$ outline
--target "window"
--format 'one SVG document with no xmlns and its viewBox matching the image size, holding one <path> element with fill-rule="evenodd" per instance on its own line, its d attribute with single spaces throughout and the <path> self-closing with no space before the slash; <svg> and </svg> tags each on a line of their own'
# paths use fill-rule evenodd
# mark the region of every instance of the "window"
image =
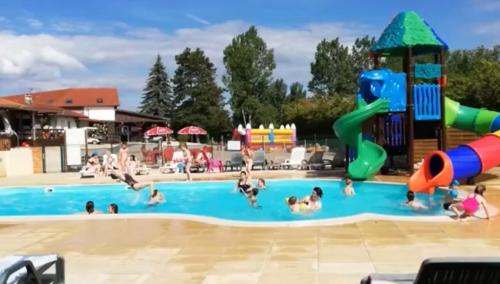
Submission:
<svg viewBox="0 0 500 284">
<path fill-rule="evenodd" d="M 101 98 L 97 98 L 97 103 L 103 103 L 103 99 Z"/>
<path fill-rule="evenodd" d="M 72 104 L 73 102 L 73 100 L 71 99 L 66 99 L 65 102 L 65 104 Z"/>
<path fill-rule="evenodd" d="M 71 128 L 71 122 L 69 119 L 67 122 L 68 128 Z"/>
</svg>

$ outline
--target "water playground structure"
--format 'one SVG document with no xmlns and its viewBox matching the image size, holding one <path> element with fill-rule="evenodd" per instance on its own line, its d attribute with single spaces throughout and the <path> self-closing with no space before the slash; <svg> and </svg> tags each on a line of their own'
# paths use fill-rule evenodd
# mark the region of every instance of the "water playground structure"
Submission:
<svg viewBox="0 0 500 284">
<path fill-rule="evenodd" d="M 412 175 L 407 186 L 414 192 L 433 193 L 436 186 L 447 186 L 454 180 L 463 180 L 485 172 L 493 167 L 500 165 L 500 155 L 494 155 L 500 151 L 500 112 L 464 106 L 455 101 L 445 97 L 446 77 L 445 53 L 448 47 L 427 22 L 418 16 L 414 11 L 399 13 L 386 28 L 371 50 L 375 69 L 361 72 L 358 80 L 359 90 L 356 97 L 356 109 L 340 118 L 334 123 L 333 128 L 340 141 L 348 146 L 346 157 L 348 175 L 353 179 L 364 180 L 372 177 L 395 156 L 406 156 L 406 168 Z M 464 131 L 473 132 L 484 137 L 468 144 L 447 150 L 446 127 L 451 127 Z M 415 144 L 433 141 L 436 149 L 426 155 L 420 168 L 414 174 Z M 402 58 L 404 72 L 396 73 L 389 69 L 381 69 L 381 58 L 393 56 Z M 422 59 L 415 57 L 426 54 L 433 54 L 434 62 L 421 63 Z"/>
<path fill-rule="evenodd" d="M 233 140 L 240 140 L 244 144 L 249 146 L 252 148 L 264 148 L 269 146 L 278 147 L 276 148 L 296 145 L 296 128 L 295 124 L 291 124 L 282 125 L 277 129 L 275 129 L 273 124 L 271 123 L 268 128 L 264 128 L 264 126 L 260 124 L 259 128 L 252 128 L 249 122 L 244 129 L 241 123 L 237 128 L 233 130 Z"/>
</svg>

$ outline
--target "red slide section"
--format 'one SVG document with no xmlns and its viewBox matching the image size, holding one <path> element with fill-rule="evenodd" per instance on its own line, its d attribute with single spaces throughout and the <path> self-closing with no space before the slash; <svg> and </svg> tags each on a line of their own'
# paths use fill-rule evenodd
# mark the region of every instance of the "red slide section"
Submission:
<svg viewBox="0 0 500 284">
<path fill-rule="evenodd" d="M 500 131 L 489 134 L 484 137 L 467 145 L 474 150 L 479 157 L 481 161 L 481 172 L 483 173 L 496 166 L 500 164 Z"/>
</svg>

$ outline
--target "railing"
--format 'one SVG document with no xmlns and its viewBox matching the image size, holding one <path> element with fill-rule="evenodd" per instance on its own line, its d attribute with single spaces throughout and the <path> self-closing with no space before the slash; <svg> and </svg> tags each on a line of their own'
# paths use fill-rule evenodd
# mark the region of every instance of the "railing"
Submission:
<svg viewBox="0 0 500 284">
<path fill-rule="evenodd" d="M 415 120 L 439 120 L 441 117 L 441 109 L 440 90 L 440 86 L 436 84 L 418 84 L 414 86 L 413 90 L 414 100 L 414 104 Z"/>
</svg>

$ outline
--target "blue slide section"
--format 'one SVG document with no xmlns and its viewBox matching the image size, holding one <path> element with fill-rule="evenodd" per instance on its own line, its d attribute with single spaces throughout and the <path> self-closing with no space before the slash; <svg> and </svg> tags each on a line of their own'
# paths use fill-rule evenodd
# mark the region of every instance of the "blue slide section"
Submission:
<svg viewBox="0 0 500 284">
<path fill-rule="evenodd" d="M 454 149 L 446 151 L 446 153 L 452 162 L 453 171 L 453 175 L 454 179 L 460 179 L 469 177 L 477 175 L 481 172 L 481 161 L 479 157 L 473 149 L 467 146 L 460 146 Z M 433 164 L 431 160 L 431 168 L 432 170 Z"/>
</svg>

